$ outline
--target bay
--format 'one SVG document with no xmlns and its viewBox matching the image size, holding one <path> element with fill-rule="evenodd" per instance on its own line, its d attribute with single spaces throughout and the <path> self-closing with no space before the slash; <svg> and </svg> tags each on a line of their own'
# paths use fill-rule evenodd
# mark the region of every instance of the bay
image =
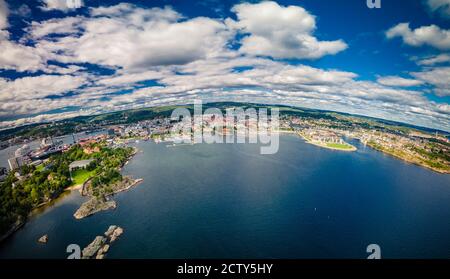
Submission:
<svg viewBox="0 0 450 279">
<path fill-rule="evenodd" d="M 355 141 L 358 152 L 342 152 L 325 149 L 308 144 L 296 136 L 286 135 L 280 137 L 280 151 L 273 155 L 259 155 L 259 144 L 201 144 L 172 147 L 151 142 L 140 142 L 134 145 L 141 151 L 125 166 L 123 172 L 137 178 L 143 178 L 144 182 L 129 191 L 114 196 L 118 206 L 116 210 L 103 212 L 81 220 L 75 220 L 72 215 L 85 199 L 75 191 L 64 197 L 43 212 L 32 217 L 25 226 L 0 245 L 0 258 L 67 258 L 66 247 L 70 244 L 78 244 L 83 248 L 112 224 L 124 227 L 124 233 L 108 252 L 108 258 L 336 258 L 367 258 L 366 247 L 372 243 L 380 245 L 383 258 L 450 258 L 450 176 L 436 173 L 418 166 L 412 165 L 366 147 Z M 36 239 L 47 233 L 49 238 L 48 244 L 39 244 Z"/>
</svg>

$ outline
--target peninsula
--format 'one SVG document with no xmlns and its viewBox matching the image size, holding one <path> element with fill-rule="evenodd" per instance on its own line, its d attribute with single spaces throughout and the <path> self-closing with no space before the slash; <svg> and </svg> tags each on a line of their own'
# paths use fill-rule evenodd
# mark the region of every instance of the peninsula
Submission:
<svg viewBox="0 0 450 279">
<path fill-rule="evenodd" d="M 112 182 L 101 184 L 95 184 L 95 179 L 90 180 L 83 185 L 82 194 L 91 198 L 81 205 L 79 209 L 73 214 L 76 219 L 81 219 L 94 214 L 98 212 L 111 209 L 115 209 L 117 205 L 115 201 L 110 198 L 115 194 L 127 190 L 134 186 L 143 181 L 143 179 L 133 179 L 128 176 L 123 177 L 121 176 L 116 179 L 113 179 Z"/>
<path fill-rule="evenodd" d="M 326 133 L 322 131 L 323 132 L 318 132 L 314 133 L 310 132 L 301 132 L 297 133 L 308 143 L 320 147 L 335 150 L 348 152 L 352 152 L 357 151 L 356 147 L 343 141 L 340 137 L 335 134 Z"/>
</svg>

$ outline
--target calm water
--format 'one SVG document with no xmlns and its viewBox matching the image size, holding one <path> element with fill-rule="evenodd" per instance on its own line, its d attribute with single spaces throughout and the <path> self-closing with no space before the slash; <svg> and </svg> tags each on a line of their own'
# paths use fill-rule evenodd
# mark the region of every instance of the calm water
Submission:
<svg viewBox="0 0 450 279">
<path fill-rule="evenodd" d="M 113 224 L 122 226 L 126 233 L 109 249 L 108 258 L 353 258 L 367 258 L 366 247 L 372 243 L 380 244 L 384 258 L 450 258 L 450 175 L 442 175 L 392 158 L 358 144 L 359 150 L 354 153 L 338 152 L 319 148 L 305 143 L 295 136 L 283 136 L 280 140 L 280 151 L 274 155 L 259 155 L 258 145 L 227 144 L 184 146 L 168 148 L 161 144 L 142 142 L 136 145 L 142 151 L 125 167 L 124 172 L 146 180 L 134 189 L 114 196 L 119 205 L 115 211 L 103 212 L 82 220 L 76 220 L 71 216 L 84 199 L 75 191 L 32 219 L 20 230 L 0 246 L 0 258 L 14 257 L 29 258 L 66 257 L 65 247 L 73 242 L 83 247 Z M 49 234 L 49 241 L 45 246 L 35 241 L 43 234 Z"/>
</svg>

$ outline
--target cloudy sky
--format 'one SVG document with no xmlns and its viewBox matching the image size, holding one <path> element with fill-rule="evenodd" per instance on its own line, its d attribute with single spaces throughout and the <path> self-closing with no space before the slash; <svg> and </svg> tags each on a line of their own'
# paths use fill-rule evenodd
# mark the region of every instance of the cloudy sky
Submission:
<svg viewBox="0 0 450 279">
<path fill-rule="evenodd" d="M 273 2 L 204 0 L 200 1 L 173 1 L 143 0 L 139 1 L 93 0 L 0 0 L 0 128 L 132 108 L 172 104 L 192 103 L 195 98 L 210 101 L 243 101 L 282 104 L 339 111 L 389 119 L 450 131 L 450 0 L 382 0 L 382 9 L 368 9 L 365 0 L 298 0 Z"/>
</svg>

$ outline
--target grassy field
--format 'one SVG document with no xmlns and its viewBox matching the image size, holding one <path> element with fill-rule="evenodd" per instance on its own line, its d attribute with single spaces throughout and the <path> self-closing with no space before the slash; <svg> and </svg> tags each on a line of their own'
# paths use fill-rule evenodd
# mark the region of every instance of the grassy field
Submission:
<svg viewBox="0 0 450 279">
<path fill-rule="evenodd" d="M 327 147 L 338 149 L 349 150 L 353 149 L 354 147 L 350 145 L 346 144 L 329 143 L 327 143 Z"/>
<path fill-rule="evenodd" d="M 94 176 L 95 174 L 95 170 L 93 171 L 88 171 L 84 169 L 78 169 L 72 172 L 73 185 L 78 185 L 82 184 L 90 178 Z"/>
</svg>

